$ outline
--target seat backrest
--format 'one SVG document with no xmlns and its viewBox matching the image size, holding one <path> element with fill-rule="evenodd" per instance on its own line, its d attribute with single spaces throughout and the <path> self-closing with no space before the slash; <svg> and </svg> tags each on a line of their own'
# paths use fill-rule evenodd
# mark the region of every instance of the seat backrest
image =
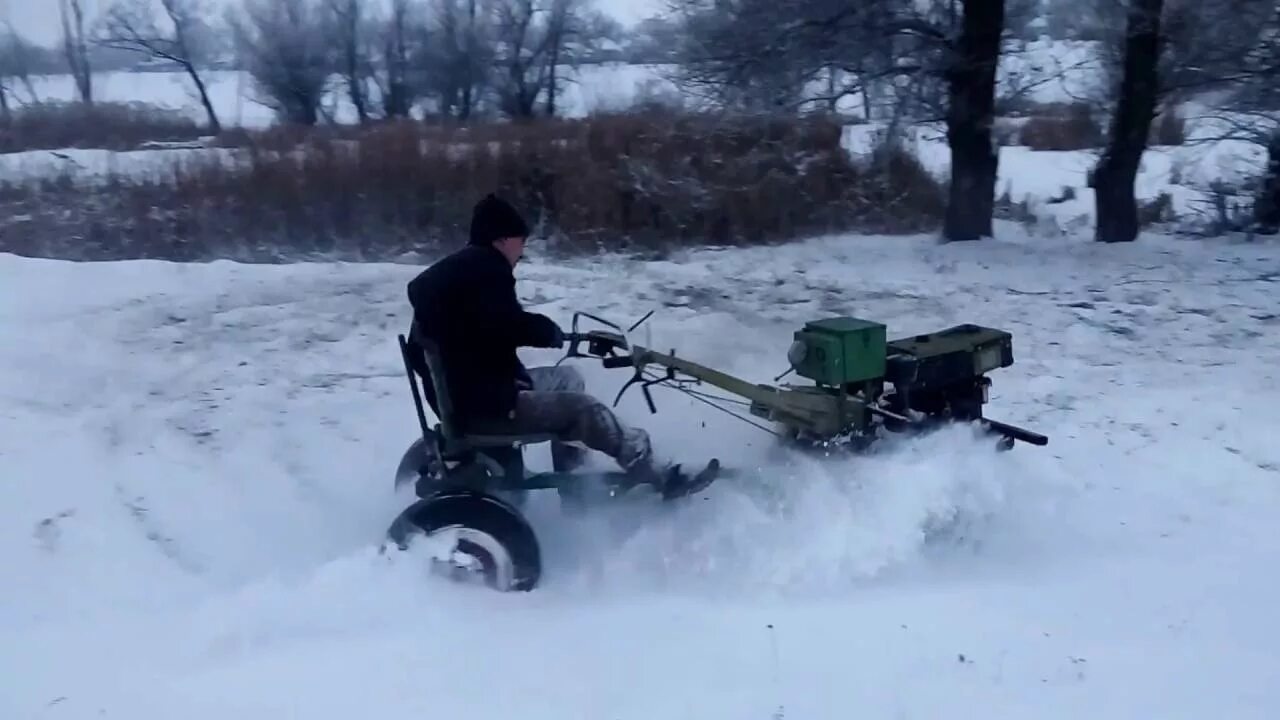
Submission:
<svg viewBox="0 0 1280 720">
<path fill-rule="evenodd" d="M 453 408 L 445 379 L 445 372 L 438 346 L 430 338 L 424 337 L 422 333 L 411 333 L 412 343 L 420 349 L 428 371 L 428 376 L 435 402 L 433 404 L 439 420 L 441 434 L 450 442 L 458 439 L 454 421 Z M 412 346 L 402 342 L 402 353 L 412 352 Z M 405 356 L 406 364 L 412 366 L 411 358 Z"/>
</svg>

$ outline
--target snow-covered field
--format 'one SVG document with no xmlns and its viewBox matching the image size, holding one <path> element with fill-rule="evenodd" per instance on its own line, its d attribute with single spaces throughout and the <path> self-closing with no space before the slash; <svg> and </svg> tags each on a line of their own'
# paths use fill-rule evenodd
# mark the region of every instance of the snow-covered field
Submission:
<svg viewBox="0 0 1280 720">
<path fill-rule="evenodd" d="M 787 247 L 698 252 L 660 262 L 599 258 L 554 265 L 536 259 L 519 270 L 526 303 L 565 322 L 575 308 L 631 319 L 656 308 L 652 342 L 764 382 L 781 372 L 789 333 L 807 318 L 845 312 L 887 321 L 894 336 L 970 321 L 1012 330 L 1017 364 L 995 374 L 990 415 L 1048 433 L 1051 445 L 996 455 L 961 428 L 878 456 L 777 474 L 784 505 L 772 508 L 729 482 L 677 510 L 638 504 L 578 521 L 560 517 L 553 496 L 531 507 L 550 559 L 544 588 L 504 597 L 426 577 L 414 558 L 380 556 L 375 549 L 388 522 L 409 500 L 391 493 L 391 472 L 416 427 L 394 340 L 409 318 L 402 288 L 417 267 L 379 265 L 81 264 L 0 256 L 0 597 L 0 718 L 350 718 L 358 715 L 487 718 L 1002 718 L 1274 718 L 1280 706 L 1280 575 L 1280 382 L 1280 246 L 1146 238 L 1127 247 L 1025 237 L 1006 225 L 997 241 L 939 247 L 929 238 L 828 238 Z M 666 391 L 653 418 L 636 394 L 620 410 L 676 458 L 698 460 L 713 452 L 734 465 L 767 463 L 772 448 L 762 432 Z M 611 398 L 625 375 L 585 365 L 591 389 Z M 552 361 L 556 353 L 529 351 L 529 362 Z"/>
<path fill-rule="evenodd" d="M 676 459 L 758 467 L 777 482 L 774 502 L 729 481 L 678 509 L 635 502 L 585 518 L 561 517 L 554 496 L 536 498 L 530 510 L 548 558 L 545 586 L 533 594 L 505 597 L 428 578 L 417 558 L 378 553 L 385 526 L 412 498 L 392 492 L 391 473 L 417 427 L 394 339 L 409 321 L 403 285 L 419 268 L 402 265 L 75 263 L 0 255 L 0 568 L 0 718 L 348 718 L 361 714 L 509 719 L 826 718 L 1275 718 L 1280 710 L 1280 575 L 1280 382 L 1280 247 L 1273 242 L 1187 241 L 1152 234 L 1127 247 L 1090 243 L 1092 196 L 1084 181 L 1093 154 L 1002 147 L 999 191 L 1031 201 L 1037 227 L 1000 223 L 996 240 L 940 247 L 930 238 L 832 237 L 776 248 L 697 251 L 658 262 L 599 256 L 554 265 L 536 257 L 519 271 L 527 304 L 566 323 L 577 308 L 629 320 L 655 309 L 652 343 L 765 383 L 783 371 L 790 333 L 808 318 L 848 313 L 886 321 L 895 337 L 971 321 L 1012 330 L 1017 364 L 995 374 L 990 416 L 1049 434 L 1050 446 L 997 455 L 963 427 L 859 460 L 780 467 L 768 435 L 679 395 L 657 391 L 657 417 L 633 393 L 619 410 Z M 1168 191 L 1178 212 L 1193 212 L 1210 180 L 1235 180 L 1261 161 L 1256 145 L 1223 142 L 1151 149 L 1137 181 L 1142 200 Z M 0 178 L 163 173 L 167 163 L 227 150 L 67 151 L 0 155 Z M 566 96 L 571 115 L 628 104 L 654 68 L 602 68 Z M 156 102 L 199 112 L 180 75 L 117 73 L 99 83 L 99 98 Z M 272 120 L 237 72 L 214 76 L 214 100 L 228 125 L 264 126 Z M 1008 73 L 1078 64 L 1079 52 L 1032 50 L 1007 64 Z M 918 155 L 940 177 L 949 169 L 945 143 L 925 126 L 913 138 Z M 1035 90 L 1040 101 L 1088 95 L 1090 75 L 1075 73 Z M 611 399 L 627 374 L 582 364 L 592 390 Z M 69 79 L 43 78 L 36 86 L 42 98 L 71 99 Z M 845 143 L 855 154 L 870 148 L 872 126 L 850 126 Z M 529 363 L 553 362 L 556 352 L 527 351 Z M 529 453 L 534 468 L 550 464 L 544 447 Z M 1076 198 L 1047 203 L 1069 185 Z"/>
</svg>

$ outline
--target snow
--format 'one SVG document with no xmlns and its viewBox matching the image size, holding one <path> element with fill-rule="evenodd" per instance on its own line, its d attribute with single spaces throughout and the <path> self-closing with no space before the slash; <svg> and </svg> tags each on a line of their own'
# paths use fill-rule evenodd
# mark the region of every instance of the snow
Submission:
<svg viewBox="0 0 1280 720">
<path fill-rule="evenodd" d="M 1087 243 L 1093 199 L 1084 181 L 1094 153 L 1001 148 L 999 191 L 1030 201 L 1036 225 L 999 224 L 997 240 L 939 247 L 930 237 L 833 237 L 769 248 L 699 250 L 654 260 L 606 256 L 554 263 L 536 254 L 519 272 L 526 303 L 566 324 L 575 309 L 628 321 L 656 309 L 644 341 L 763 383 L 781 373 L 791 332 L 808 318 L 846 313 L 886 321 L 895 337 L 972 321 L 1013 331 L 1016 365 L 995 373 L 990 416 L 1050 435 L 1050 446 L 996 454 L 963 427 L 850 461 L 781 460 L 763 433 L 671 392 L 657 391 L 657 417 L 634 392 L 618 410 L 675 460 L 757 468 L 769 486 L 724 482 L 679 509 L 635 499 L 581 518 L 561 517 L 553 496 L 536 496 L 529 511 L 549 562 L 544 586 L 531 595 L 501 596 L 426 576 L 421 555 L 380 555 L 381 534 L 411 497 L 391 490 L 392 471 L 417 428 L 394 341 L 409 319 L 402 288 L 418 267 L 380 264 L 74 263 L 0 255 L 0 560 L 8 580 L 0 604 L 0 718 L 343 717 L 369 712 L 493 718 L 931 718 L 978 706 L 983 718 L 1272 718 L 1280 704 L 1280 622 L 1273 610 L 1280 550 L 1280 412 L 1276 374 L 1280 352 L 1280 247 L 1268 242 L 1195 241 L 1150 234 L 1124 247 Z M 1176 212 L 1195 212 L 1210 181 L 1235 181 L 1259 167 L 1261 148 L 1243 140 L 1204 142 L 1224 129 L 1222 119 L 1192 125 L 1192 144 L 1149 150 L 1137 180 L 1140 200 L 1170 192 Z M 0 155 L 0 178 L 163 173 L 167 163 L 236 152 L 215 148 L 130 151 L 65 150 Z M 588 67 L 562 98 L 571 114 L 621 107 L 653 87 L 670 90 L 657 66 Z M 178 74 L 110 73 L 98 85 L 99 98 L 156 102 L 200 114 Z M 270 124 L 241 73 L 214 73 L 213 96 L 226 125 Z M 1087 45 L 1035 44 L 1007 61 L 1002 78 L 1088 61 Z M 950 162 L 939 127 L 917 126 L 909 140 L 929 170 L 944 178 Z M 1095 76 L 1077 68 L 1032 93 L 1040 102 L 1090 96 Z M 627 375 L 582 363 L 591 390 L 610 400 Z M 844 143 L 855 155 L 868 149 L 877 125 L 849 125 Z M 73 98 L 69 78 L 41 78 L 41 97 Z M 556 352 L 525 351 L 528 363 L 554 362 Z M 545 447 L 532 449 L 532 466 L 550 465 Z M 1047 204 L 1068 185 L 1075 199 Z"/>
<path fill-rule="evenodd" d="M 57 150 L 38 150 L 0 154 L 0 180 L 18 183 L 61 178 L 81 180 L 91 179 L 100 182 L 112 179 L 127 178 L 136 180 L 163 179 L 176 168 L 185 165 L 204 163 L 216 160 L 229 165 L 244 153 L 231 148 L 190 147 L 124 151 L 80 148 L 69 148 Z"/>
<path fill-rule="evenodd" d="M 649 328 L 653 344 L 766 383 L 781 371 L 789 333 L 810 317 L 846 312 L 887 322 L 894 337 L 971 321 L 1012 330 L 1016 365 L 995 373 L 990 416 L 1049 434 L 1050 446 L 997 454 L 963 427 L 854 461 L 802 462 L 784 469 L 766 435 L 671 392 L 657 391 L 657 417 L 633 394 L 618 412 L 650 429 L 663 452 L 691 463 L 712 454 L 775 479 L 773 501 L 748 484 L 721 483 L 683 507 L 661 508 L 640 498 L 582 519 L 560 517 L 554 497 L 536 497 L 529 511 L 547 550 L 546 585 L 532 594 L 500 595 L 427 577 L 416 557 L 377 553 L 383 530 L 410 498 L 392 493 L 391 474 L 416 425 L 394 341 L 409 319 L 402 287 L 419 268 L 409 265 L 78 263 L 0 256 L 0 559 L 7 581 L 0 608 L 0 718 L 346 718 L 365 713 L 476 718 L 933 718 L 976 707 L 982 718 L 1273 718 L 1280 703 L 1280 619 L 1274 611 L 1280 550 L 1280 414 L 1276 370 L 1280 352 L 1280 246 L 1149 237 L 1122 247 L 1024 235 L 1005 223 L 997 241 L 940 246 L 928 238 L 829 237 L 783 247 L 697 250 L 654 261 L 608 256 L 556 263 L 536 256 L 518 270 L 526 303 L 566 324 L 576 308 L 623 320 L 657 309 Z M 582 363 L 591 390 L 611 399 L 626 374 Z M 555 351 L 525 351 L 528 363 L 554 362 Z M 536 448 L 529 463 L 545 468 L 548 454 Z"/>
</svg>

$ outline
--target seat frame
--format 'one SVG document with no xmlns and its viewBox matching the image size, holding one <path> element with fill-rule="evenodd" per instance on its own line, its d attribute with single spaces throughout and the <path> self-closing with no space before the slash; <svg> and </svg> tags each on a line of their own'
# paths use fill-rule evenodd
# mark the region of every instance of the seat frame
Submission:
<svg viewBox="0 0 1280 720">
<path fill-rule="evenodd" d="M 459 432 L 438 346 L 420 333 L 412 333 L 414 343 L 421 347 L 428 377 L 421 378 L 414 365 L 411 346 L 403 333 L 398 338 L 402 357 L 414 400 L 421 436 L 406 452 L 397 471 L 397 485 L 412 480 L 419 498 L 461 487 L 508 495 L 519 504 L 525 491 L 548 489 L 557 490 L 563 502 L 582 509 L 589 498 L 598 498 L 601 491 L 608 497 L 625 495 L 636 483 L 623 471 L 577 470 L 554 469 L 550 472 L 526 473 L 522 449 L 527 445 L 553 441 L 555 436 L 547 434 L 503 435 L 472 435 Z M 431 383 L 436 399 L 438 423 L 432 428 L 426 417 L 424 395 L 427 381 Z"/>
<path fill-rule="evenodd" d="M 449 485 L 463 484 L 491 489 L 520 490 L 564 487 L 569 473 L 557 472 L 529 475 L 524 471 L 523 446 L 555 440 L 551 434 L 491 435 L 461 433 L 455 420 L 454 407 L 448 391 L 444 367 L 437 344 L 415 332 L 412 342 L 422 349 L 422 358 L 428 371 L 428 378 L 421 378 L 413 363 L 413 347 L 402 333 L 398 338 L 401 353 L 414 401 L 422 438 L 429 459 L 434 454 L 444 466 L 433 471 L 424 467 L 420 472 L 424 480 L 434 475 L 434 486 L 450 480 Z M 425 388 L 429 381 L 435 396 L 437 423 L 433 428 L 426 417 Z"/>
<path fill-rule="evenodd" d="M 530 444 L 553 441 L 554 436 L 549 434 L 502 435 L 460 434 L 455 418 L 453 403 L 448 391 L 443 363 L 438 348 L 432 340 L 422 337 L 415 337 L 414 342 L 421 346 L 438 408 L 438 423 L 435 430 L 444 438 L 450 452 L 461 452 L 475 448 L 498 447 L 518 447 Z M 423 398 L 415 381 L 415 374 L 410 357 L 411 349 L 403 334 L 399 339 L 408 375 L 412 386 L 420 424 L 425 434 L 428 429 Z"/>
</svg>

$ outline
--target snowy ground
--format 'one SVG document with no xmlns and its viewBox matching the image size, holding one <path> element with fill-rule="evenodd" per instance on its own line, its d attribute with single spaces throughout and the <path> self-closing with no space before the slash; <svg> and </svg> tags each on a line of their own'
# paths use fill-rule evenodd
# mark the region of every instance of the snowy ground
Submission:
<svg viewBox="0 0 1280 720">
<path fill-rule="evenodd" d="M 391 473 L 415 426 L 394 342 L 408 319 L 402 286 L 417 268 L 385 265 L 83 264 L 0 257 L 0 559 L 7 581 L 0 603 L 0 718 L 349 718 L 361 714 L 474 718 L 938 718 L 1274 718 L 1280 705 L 1279 576 L 1280 438 L 1280 246 L 1148 239 L 1126 247 L 1020 237 L 1007 226 L 998 241 L 937 247 L 928 238 L 833 238 L 784 248 L 700 252 L 662 262 L 601 259 L 520 268 L 526 302 L 566 323 L 574 308 L 630 319 L 656 307 L 652 342 L 765 382 L 781 371 L 788 334 L 803 320 L 834 312 L 886 320 L 895 336 L 972 320 L 1014 331 L 1016 365 L 996 374 L 990 415 L 1048 433 L 1051 445 L 995 455 L 961 429 L 878 456 L 777 476 L 786 503 L 774 508 L 727 482 L 677 511 L 638 504 L 580 522 L 559 517 L 554 498 L 540 498 L 531 511 L 550 558 L 545 587 L 531 595 L 499 596 L 424 577 L 414 560 L 378 556 L 378 537 L 409 498 L 391 494 Z M 765 463 L 772 450 L 762 433 L 666 391 L 653 418 L 635 395 L 621 410 L 679 459 L 699 460 L 714 452 L 732 464 Z M 585 365 L 591 389 L 611 397 L 625 376 Z M 527 352 L 530 363 L 554 359 L 555 353 Z"/>
</svg>

